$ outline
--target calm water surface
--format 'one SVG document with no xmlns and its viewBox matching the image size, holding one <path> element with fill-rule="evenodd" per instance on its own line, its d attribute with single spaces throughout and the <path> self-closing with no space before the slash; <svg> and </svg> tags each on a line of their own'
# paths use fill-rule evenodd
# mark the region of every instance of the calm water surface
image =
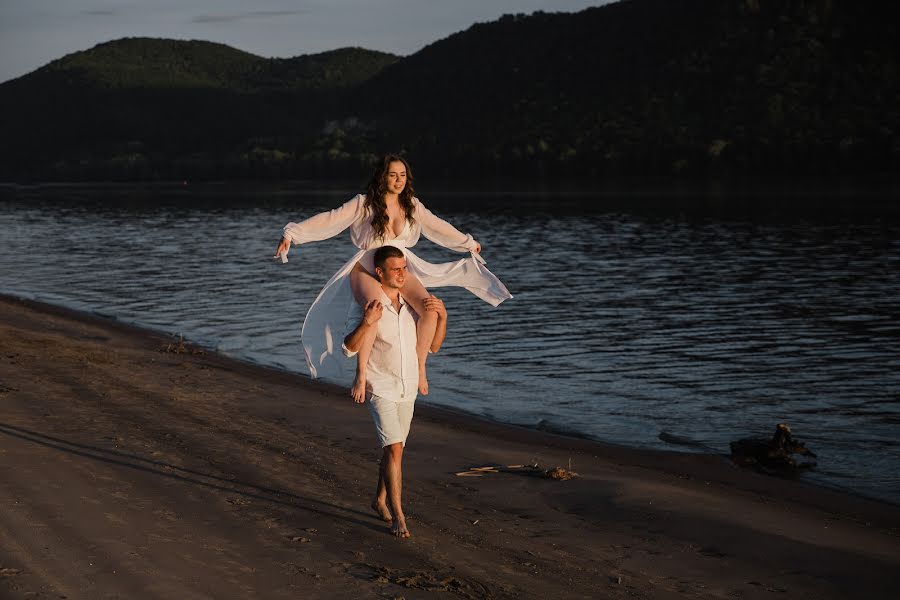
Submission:
<svg viewBox="0 0 900 600">
<path fill-rule="evenodd" d="M 432 391 L 427 400 L 505 421 L 635 446 L 726 453 L 730 441 L 750 435 L 769 435 L 777 422 L 789 422 L 797 436 L 820 456 L 811 480 L 900 503 L 900 219 L 778 215 L 778 210 L 761 219 L 701 210 L 680 212 L 669 203 L 631 210 L 626 203 L 570 197 L 561 211 L 559 198 L 438 194 L 422 199 L 437 213 L 482 241 L 488 264 L 516 297 L 494 309 L 461 289 L 435 290 L 447 302 L 451 318 L 449 337 L 441 353 L 429 361 Z M 210 190 L 198 195 L 115 188 L 21 192 L 0 202 L 0 291 L 104 314 L 185 337 L 229 355 L 306 373 L 298 337 L 304 313 L 324 283 L 354 252 L 347 235 L 294 249 L 286 266 L 270 258 L 283 225 L 337 205 L 353 194 L 295 189 L 283 194 Z M 461 257 L 423 239 L 415 249 L 424 259 L 439 262 Z M 692 444 L 674 446 L 659 439 L 663 431 Z"/>
</svg>

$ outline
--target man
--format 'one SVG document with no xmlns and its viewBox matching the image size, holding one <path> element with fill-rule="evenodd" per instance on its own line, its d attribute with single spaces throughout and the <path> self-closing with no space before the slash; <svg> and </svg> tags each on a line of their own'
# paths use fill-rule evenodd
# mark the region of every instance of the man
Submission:
<svg viewBox="0 0 900 600">
<path fill-rule="evenodd" d="M 384 521 L 392 522 L 391 531 L 397 537 L 410 538 L 401 504 L 402 478 L 401 464 L 403 451 L 410 428 L 418 386 L 418 362 L 416 350 L 416 315 L 400 294 L 407 275 L 407 262 L 400 248 L 388 245 L 376 250 L 374 256 L 375 273 L 382 286 L 383 295 L 381 301 L 373 300 L 363 309 L 355 304 L 348 321 L 348 331 L 352 326 L 352 331 L 344 338 L 343 349 L 345 355 L 351 357 L 357 353 L 367 332 L 376 329 L 375 343 L 367 365 L 367 400 L 383 450 L 376 494 L 371 506 Z M 425 308 L 438 314 L 437 329 L 430 350 L 437 353 L 446 336 L 447 314 L 442 301 L 433 296 L 425 301 Z"/>
</svg>

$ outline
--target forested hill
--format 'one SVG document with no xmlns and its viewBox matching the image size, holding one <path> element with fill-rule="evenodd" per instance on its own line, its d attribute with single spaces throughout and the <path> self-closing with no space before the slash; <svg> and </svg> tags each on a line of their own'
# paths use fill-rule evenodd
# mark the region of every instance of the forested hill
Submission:
<svg viewBox="0 0 900 600">
<path fill-rule="evenodd" d="M 47 85 L 65 85 L 109 90 L 128 89 L 216 88 L 225 90 L 254 92 L 265 89 L 304 90 L 348 87 L 360 83 L 400 58 L 390 54 L 356 48 L 346 48 L 318 54 L 286 59 L 267 59 L 221 44 L 203 41 L 182 41 L 146 38 L 126 38 L 97 45 L 89 50 L 70 54 L 12 83 L 27 89 Z"/>
<path fill-rule="evenodd" d="M 267 59 L 216 43 L 128 37 L 63 57 L 34 72 L 0 85 L 0 126 L 5 138 L 0 150 L 0 181 L 62 179 L 69 180 L 270 177 L 281 174 L 280 163 L 296 164 L 294 152 L 280 149 L 304 146 L 322 130 L 322 118 L 340 95 L 400 59 L 394 55 L 357 48 L 348 48 L 288 59 Z"/>
<path fill-rule="evenodd" d="M 5 132 L 0 179 L 131 179 L 359 176 L 377 153 L 398 148 L 408 152 L 416 165 L 436 175 L 585 176 L 626 174 L 742 175 L 746 174 L 893 173 L 900 167 L 900 42 L 897 4 L 863 0 L 625 0 L 576 13 L 510 15 L 471 27 L 403 58 L 355 48 L 289 59 L 264 59 L 220 44 L 139 39 L 120 40 L 62 58 L 29 75 L 0 85 L 0 124 Z"/>
</svg>

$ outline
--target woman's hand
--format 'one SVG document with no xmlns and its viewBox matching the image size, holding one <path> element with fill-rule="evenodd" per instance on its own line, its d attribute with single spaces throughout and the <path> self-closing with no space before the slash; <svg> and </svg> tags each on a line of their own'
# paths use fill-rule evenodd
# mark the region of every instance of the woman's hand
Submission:
<svg viewBox="0 0 900 600">
<path fill-rule="evenodd" d="M 274 258 L 279 258 L 282 254 L 287 252 L 290 248 L 290 241 L 286 238 L 282 238 L 276 250 Z"/>
<path fill-rule="evenodd" d="M 480 254 L 482 248 L 480 243 L 476 241 L 475 243 L 476 245 L 474 252 L 477 254 Z"/>
</svg>

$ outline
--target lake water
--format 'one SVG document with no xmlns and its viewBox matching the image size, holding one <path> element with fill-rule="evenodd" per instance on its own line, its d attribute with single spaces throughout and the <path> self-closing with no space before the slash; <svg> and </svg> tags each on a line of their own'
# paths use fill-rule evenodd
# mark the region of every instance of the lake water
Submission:
<svg viewBox="0 0 900 600">
<path fill-rule="evenodd" d="M 440 288 L 451 315 L 449 335 L 442 351 L 430 361 L 431 403 L 451 406 L 498 420 L 634 446 L 727 454 L 729 441 L 752 435 L 768 436 L 783 421 L 819 456 L 819 468 L 805 475 L 809 480 L 900 503 L 900 218 L 822 209 L 808 197 L 797 211 L 789 199 L 720 198 L 711 204 L 705 196 L 599 193 L 422 193 L 427 206 L 482 242 L 487 263 L 516 297 L 494 309 L 463 290 Z M 235 357 L 306 373 L 298 334 L 305 312 L 324 283 L 354 252 L 347 235 L 293 250 L 288 265 L 270 258 L 284 224 L 339 205 L 353 192 L 303 187 L 258 189 L 209 186 L 199 189 L 109 187 L 5 189 L 0 204 L 0 291 L 94 312 L 175 334 Z M 423 240 L 415 249 L 422 258 L 438 263 L 462 256 Z M 662 441 L 661 432 L 680 438 L 686 445 Z M 839 202 L 853 206 L 852 194 Z"/>
</svg>

